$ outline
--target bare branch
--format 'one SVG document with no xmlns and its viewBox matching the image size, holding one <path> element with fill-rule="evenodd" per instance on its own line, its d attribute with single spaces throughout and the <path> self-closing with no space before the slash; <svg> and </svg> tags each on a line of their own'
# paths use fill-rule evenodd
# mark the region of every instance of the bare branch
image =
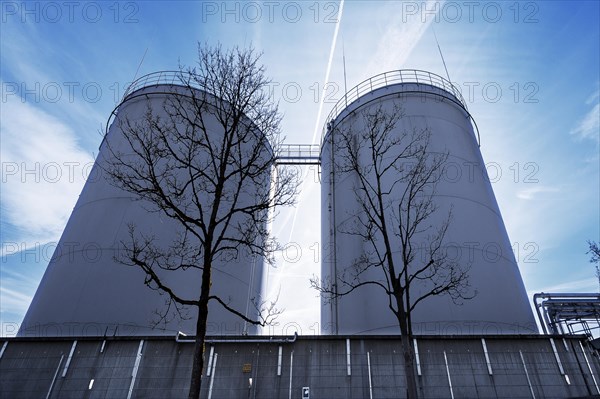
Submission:
<svg viewBox="0 0 600 399">
<path fill-rule="evenodd" d="M 167 231 L 159 239 L 135 226 L 131 226 L 129 240 L 121 242 L 125 252 L 117 259 L 124 264 L 140 268 L 145 274 L 145 284 L 167 296 L 164 313 L 160 313 L 160 322 L 168 323 L 168 312 L 182 316 L 183 306 L 192 306 L 198 309 L 196 328 L 197 342 L 195 349 L 190 397 L 198 397 L 202 364 L 201 347 L 206 331 L 209 299 L 219 302 L 225 311 L 254 325 L 264 325 L 272 322 L 281 311 L 271 302 L 252 302 L 257 311 L 256 320 L 235 309 L 232 304 L 211 293 L 213 265 L 220 262 L 222 255 L 243 256 L 244 262 L 222 262 L 221 267 L 243 268 L 256 259 L 270 262 L 277 247 L 267 227 L 277 208 L 294 204 L 299 184 L 299 175 L 290 169 L 277 174 L 277 181 L 273 176 L 275 156 L 282 142 L 279 125 L 281 118 L 277 105 L 272 102 L 267 89 L 270 82 L 259 62 L 260 56 L 252 48 L 225 50 L 219 45 L 214 47 L 198 44 L 198 65 L 192 68 L 180 67 L 177 83 L 154 93 L 146 92 L 146 112 L 120 112 L 104 141 L 109 155 L 99 162 L 103 171 L 113 185 L 128 193 L 149 211 L 168 218 Z M 182 273 L 189 269 L 198 271 L 201 276 L 192 298 L 182 295 L 182 287 L 168 283 L 170 273 Z M 213 282 L 224 286 L 226 282 Z M 189 286 L 184 290 L 189 296 Z"/>
<path fill-rule="evenodd" d="M 258 304 L 253 301 L 254 306 L 255 304 L 255 309 L 259 311 L 260 320 L 254 320 L 248 317 L 242 313 L 238 311 L 232 307 L 218 296 L 212 295 L 209 296 L 209 300 L 215 300 L 228 311 L 234 314 L 239 317 L 245 321 L 254 325 L 266 326 L 272 324 L 274 320 L 282 311 L 275 307 L 275 302 L 269 302 L 269 306 L 264 306 L 265 303 Z"/>
<path fill-rule="evenodd" d="M 441 210 L 435 200 L 436 190 L 448 157 L 448 153 L 434 153 L 430 151 L 430 129 L 401 129 L 404 113 L 400 104 L 395 104 L 391 110 L 375 103 L 340 123 L 341 127 L 331 125 L 328 139 L 335 154 L 333 169 L 354 184 L 356 211 L 350 213 L 345 221 L 334 227 L 339 233 L 360 238 L 363 245 L 362 254 L 350 265 L 342 265 L 337 275 L 311 279 L 311 286 L 319 291 L 328 300 L 345 296 L 363 287 L 372 286 L 380 288 L 387 297 L 388 307 L 397 318 L 401 334 L 409 339 L 402 339 L 410 398 L 417 396 L 413 349 L 409 342 L 412 332 L 412 313 L 419 304 L 433 296 L 448 295 L 456 303 L 473 297 L 468 282 L 469 265 L 462 265 L 450 262 L 444 250 L 444 241 L 451 219 L 451 209 L 446 219 L 436 225 L 432 216 Z"/>
<path fill-rule="evenodd" d="M 405 113 L 398 103 L 390 109 L 384 109 L 382 105 L 372 105 L 357 116 L 354 123 L 332 128 L 330 140 L 336 152 L 335 167 L 341 174 L 351 176 L 355 184 L 354 188 L 357 211 L 337 227 L 340 233 L 360 237 L 364 245 L 363 254 L 349 267 L 342 268 L 338 275 L 322 281 L 311 279 L 311 285 L 331 298 L 345 296 L 366 285 L 379 286 L 389 298 L 389 307 L 399 319 L 402 334 L 411 335 L 411 313 L 419 303 L 432 296 L 449 295 L 455 303 L 472 297 L 468 280 L 469 265 L 460 265 L 448 261 L 444 246 L 445 238 L 452 216 L 451 209 L 444 220 L 435 226 L 430 218 L 440 210 L 434 196 L 449 154 L 430 152 L 430 129 L 400 129 Z"/>
</svg>

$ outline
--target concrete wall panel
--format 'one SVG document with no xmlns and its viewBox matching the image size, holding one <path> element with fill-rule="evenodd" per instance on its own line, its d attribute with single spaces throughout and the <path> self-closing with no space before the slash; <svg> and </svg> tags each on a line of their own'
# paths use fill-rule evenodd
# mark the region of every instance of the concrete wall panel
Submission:
<svg viewBox="0 0 600 399">
<path fill-rule="evenodd" d="M 202 374 L 202 398 L 226 399 L 231 398 L 301 398 L 302 387 L 309 387 L 311 399 L 371 398 L 381 399 L 406 398 L 406 388 L 404 363 L 399 336 L 301 336 L 294 342 L 284 342 L 290 337 L 256 338 L 237 336 L 223 342 L 207 342 L 205 349 L 205 368 Z M 126 398 L 131 388 L 131 398 L 181 398 L 187 396 L 192 365 L 193 343 L 177 342 L 172 337 L 145 337 L 138 370 L 134 371 L 140 340 L 132 338 L 79 338 L 64 378 L 62 374 L 74 340 L 63 339 L 46 340 L 24 339 L 9 339 L 5 350 L 0 360 L 0 399 L 45 397 L 50 392 L 50 398 Z M 561 374 L 548 336 L 485 336 L 492 375 L 488 371 L 480 336 L 457 337 L 425 336 L 417 338 L 421 371 L 418 381 L 422 398 L 489 398 L 532 398 L 532 391 L 536 398 L 582 397 L 597 394 L 594 378 L 598 381 L 599 355 L 589 347 L 584 337 L 565 337 L 566 349 L 561 337 L 555 337 L 564 372 L 569 376 L 569 381 Z M 351 375 L 348 375 L 346 343 L 349 337 Z M 581 341 L 594 374 L 593 378 L 580 346 Z M 278 376 L 279 346 L 282 352 L 281 372 Z M 208 371 L 211 347 L 213 350 L 213 367 Z M 521 351 L 529 376 L 529 382 L 521 357 Z M 51 390 L 52 379 L 58 369 L 57 376 Z M 368 354 L 370 361 L 370 386 Z M 451 393 L 448 372 L 452 385 Z"/>
</svg>

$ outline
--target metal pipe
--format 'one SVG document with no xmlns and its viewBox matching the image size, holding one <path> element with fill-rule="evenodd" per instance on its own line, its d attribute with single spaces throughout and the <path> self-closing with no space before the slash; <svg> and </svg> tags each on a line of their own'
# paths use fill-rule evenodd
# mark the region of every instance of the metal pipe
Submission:
<svg viewBox="0 0 600 399">
<path fill-rule="evenodd" d="M 449 370 L 449 366 L 447 358 L 446 351 L 443 351 L 446 369 L 449 386 L 451 397 L 453 399 L 454 399 L 454 396 L 452 382 Z"/>
<path fill-rule="evenodd" d="M 600 299 L 600 294 L 588 293 L 546 293 L 542 292 L 540 293 L 534 294 L 534 298 L 537 296 L 544 298 L 550 298 L 554 297 L 561 298 L 566 298 L 570 297 L 579 298 L 596 298 Z"/>
<path fill-rule="evenodd" d="M 210 378 L 209 390 L 208 395 L 208 399 L 211 399 L 212 397 L 213 386 L 214 382 L 214 378 L 217 360 L 218 354 L 216 353 L 215 352 L 214 359 L 212 366 L 212 370 Z"/>
<path fill-rule="evenodd" d="M 331 247 L 332 253 L 334 286 L 333 285 L 334 295 L 331 302 L 333 315 L 335 324 L 333 332 L 336 336 L 339 332 L 338 325 L 339 321 L 338 304 L 338 298 L 337 296 L 338 292 L 337 255 L 337 240 L 336 203 L 335 170 L 335 153 L 334 148 L 335 144 L 334 137 L 334 130 L 333 121 L 327 123 L 327 129 L 331 139 L 331 162 L 330 183 L 331 189 L 330 193 L 331 197 L 331 223 L 332 229 L 330 233 L 332 236 L 333 245 Z"/>
<path fill-rule="evenodd" d="M 49 399 L 51 395 L 53 387 L 55 383 L 60 367 L 62 363 L 63 357 L 64 359 L 64 354 L 60 357 L 59 363 L 56 369 L 52 380 L 48 391 L 46 397 L 46 399 Z"/>
<path fill-rule="evenodd" d="M 481 338 L 481 341 L 485 356 L 488 373 L 490 376 L 493 375 L 492 366 L 491 368 L 491 363 L 486 343 L 485 338 Z"/>
<path fill-rule="evenodd" d="M 533 399 L 536 399 L 535 394 L 529 375 L 528 371 L 523 354 L 521 350 L 519 350 L 520 356 L 524 369 L 526 377 L 530 390 L 531 394 Z"/>
<path fill-rule="evenodd" d="M 5 351 L 8 344 L 8 341 L 5 341 L 1 349 L 0 350 L 0 359 L 1 359 Z"/>
<path fill-rule="evenodd" d="M 214 346 L 211 346 L 209 354 L 208 364 L 207 371 L 207 376 L 210 376 L 211 374 L 211 370 L 214 354 Z"/>
<path fill-rule="evenodd" d="M 370 352 L 367 351 L 367 355 L 368 371 L 369 391 L 369 398 L 372 399 L 373 399 L 372 382 L 371 364 L 370 361 Z"/>
<path fill-rule="evenodd" d="M 282 364 L 282 347 L 283 346 L 279 345 L 278 352 L 278 361 L 277 372 L 277 376 L 281 376 Z"/>
<path fill-rule="evenodd" d="M 294 351 L 292 350 L 290 354 L 290 366 L 289 385 L 289 392 L 288 399 L 291 399 L 292 397 L 292 389 L 293 371 L 293 357 Z"/>
<path fill-rule="evenodd" d="M 553 350 L 554 355 L 558 365 L 561 375 L 565 375 L 565 372 L 563 368 L 562 363 L 553 338 L 550 338 L 550 342 Z"/>
<path fill-rule="evenodd" d="M 244 339 L 208 339 L 203 342 L 207 344 L 222 343 L 293 343 L 297 340 L 298 336 L 297 332 L 295 332 L 292 338 L 284 338 L 254 339 L 250 338 Z M 187 335 L 179 331 L 176 337 L 176 342 L 181 343 L 190 343 L 197 342 L 195 338 L 184 339 L 186 338 L 180 338 L 181 336 L 186 337 Z"/>
<path fill-rule="evenodd" d="M 600 389 L 597 382 L 593 371 L 587 356 L 585 352 L 585 350 L 581 341 L 579 341 L 579 344 L 583 355 L 595 386 L 597 392 L 600 394 Z"/>
<path fill-rule="evenodd" d="M 543 298 L 547 294 L 541 293 L 537 293 L 533 295 L 533 300 L 538 318 L 544 334 L 548 334 L 548 329 L 547 331 L 546 323 L 540 311 L 540 309 L 542 305 L 537 303 L 539 298 Z"/>
<path fill-rule="evenodd" d="M 347 375 L 350 376 L 351 376 L 351 356 L 350 339 L 346 339 L 346 353 L 347 371 Z"/>
<path fill-rule="evenodd" d="M 252 372 L 254 375 L 255 380 L 258 381 L 259 374 L 260 360 L 260 348 L 258 348 L 257 351 L 256 359 L 255 361 L 256 367 L 252 367 Z M 252 391 L 253 395 L 252 394 L 253 399 L 256 399 L 256 385 L 255 383 L 253 387 L 251 382 L 250 383 L 248 395 L 248 399 L 250 396 L 250 390 L 252 387 Z M 252 378 L 249 380 L 252 381 Z"/>
<path fill-rule="evenodd" d="M 134 387 L 142 356 L 142 352 L 144 343 L 144 340 L 140 340 L 136 357 L 132 371 L 131 378 L 132 378 L 128 392 L 127 399 L 130 399 L 132 396 Z"/>
<path fill-rule="evenodd" d="M 420 361 L 419 351 L 418 347 L 417 340 L 416 338 L 413 338 L 413 342 L 414 346 L 415 356 L 417 371 L 418 376 L 421 376 L 422 374 L 421 366 Z"/>
<path fill-rule="evenodd" d="M 579 299 L 585 302 L 585 298 L 600 300 L 600 294 L 586 293 L 546 293 L 542 292 L 534 294 L 533 299 L 537 315 L 544 334 L 549 334 L 549 329 L 554 333 L 558 333 L 554 324 L 550 322 L 544 304 L 547 303 L 553 303 L 555 298 L 571 298 L 575 300 L 575 302 L 582 302 L 577 300 Z M 546 301 L 539 303 L 540 299 L 546 299 Z M 544 308 L 543 314 L 541 308 Z"/>
<path fill-rule="evenodd" d="M 77 344 L 77 340 L 74 340 L 69 354 L 62 373 L 62 377 L 63 379 L 66 375 L 70 364 Z"/>
</svg>

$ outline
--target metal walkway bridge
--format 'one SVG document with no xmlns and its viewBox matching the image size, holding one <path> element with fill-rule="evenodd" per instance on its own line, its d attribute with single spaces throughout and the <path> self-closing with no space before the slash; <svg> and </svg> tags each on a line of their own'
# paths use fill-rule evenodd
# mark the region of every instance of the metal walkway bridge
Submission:
<svg viewBox="0 0 600 399">
<path fill-rule="evenodd" d="M 276 157 L 276 163 L 279 165 L 320 165 L 320 145 L 304 144 L 282 144 Z"/>
</svg>

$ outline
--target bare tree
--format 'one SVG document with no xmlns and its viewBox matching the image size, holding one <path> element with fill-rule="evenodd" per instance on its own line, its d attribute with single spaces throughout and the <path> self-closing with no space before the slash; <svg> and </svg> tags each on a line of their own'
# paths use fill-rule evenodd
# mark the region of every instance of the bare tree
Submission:
<svg viewBox="0 0 600 399">
<path fill-rule="evenodd" d="M 111 151 L 104 168 L 112 183 L 142 201 L 148 209 L 170 219 L 179 230 L 165 243 L 134 225 L 130 225 L 130 237 L 121 243 L 123 249 L 117 258 L 120 263 L 141 268 L 145 274 L 145 284 L 167 296 L 168 309 L 173 308 L 180 314 L 187 308 L 197 309 L 196 338 L 189 398 L 198 398 L 201 390 L 201 377 L 204 364 L 203 349 L 207 328 L 209 301 L 214 301 L 246 322 L 256 325 L 269 324 L 280 312 L 273 303 L 255 299 L 258 317 L 250 317 L 241 309 L 234 308 L 228 299 L 213 293 L 211 278 L 215 263 L 223 256 L 237 257 L 243 253 L 273 261 L 272 254 L 277 248 L 268 230 L 276 207 L 293 204 L 298 187 L 297 174 L 291 169 L 273 169 L 280 141 L 279 128 L 281 117 L 267 90 L 270 83 L 254 49 L 224 49 L 198 44 L 198 67 L 179 70 L 177 86 L 171 86 L 160 111 L 148 105 L 144 118 L 136 120 L 121 120 L 122 138 L 106 138 Z M 169 275 L 195 270 L 202 276 L 194 293 L 179 292 L 177 287 L 169 285 Z M 239 263 L 236 267 L 250 266 Z"/>
<path fill-rule="evenodd" d="M 600 246 L 595 242 L 591 240 L 587 240 L 588 247 L 588 251 L 585 253 L 591 255 L 590 259 L 590 263 L 595 264 L 595 274 L 597 278 L 599 283 L 599 288 L 600 286 Z"/>
<path fill-rule="evenodd" d="M 344 296 L 364 286 L 377 286 L 388 296 L 388 308 L 396 317 L 402 337 L 402 345 L 406 368 L 408 398 L 414 398 L 418 396 L 415 372 L 413 348 L 411 344 L 412 330 L 411 316 L 417 305 L 433 296 L 448 295 L 457 303 L 474 295 L 469 294 L 468 265 L 460 265 L 450 260 L 446 255 L 444 239 L 452 218 L 451 211 L 437 224 L 432 215 L 441 211 L 435 199 L 436 188 L 441 179 L 448 153 L 434 153 L 430 151 L 430 131 L 426 129 L 403 131 L 399 125 L 404 115 L 402 108 L 396 104 L 390 112 L 379 105 L 363 111 L 354 124 L 346 128 L 330 126 L 329 136 L 336 155 L 335 167 L 341 176 L 348 175 L 355 181 L 353 189 L 358 209 L 338 228 L 342 234 L 358 236 L 363 244 L 363 252 L 350 267 L 329 278 L 319 279 L 313 277 L 311 284 L 330 300 Z"/>
</svg>

